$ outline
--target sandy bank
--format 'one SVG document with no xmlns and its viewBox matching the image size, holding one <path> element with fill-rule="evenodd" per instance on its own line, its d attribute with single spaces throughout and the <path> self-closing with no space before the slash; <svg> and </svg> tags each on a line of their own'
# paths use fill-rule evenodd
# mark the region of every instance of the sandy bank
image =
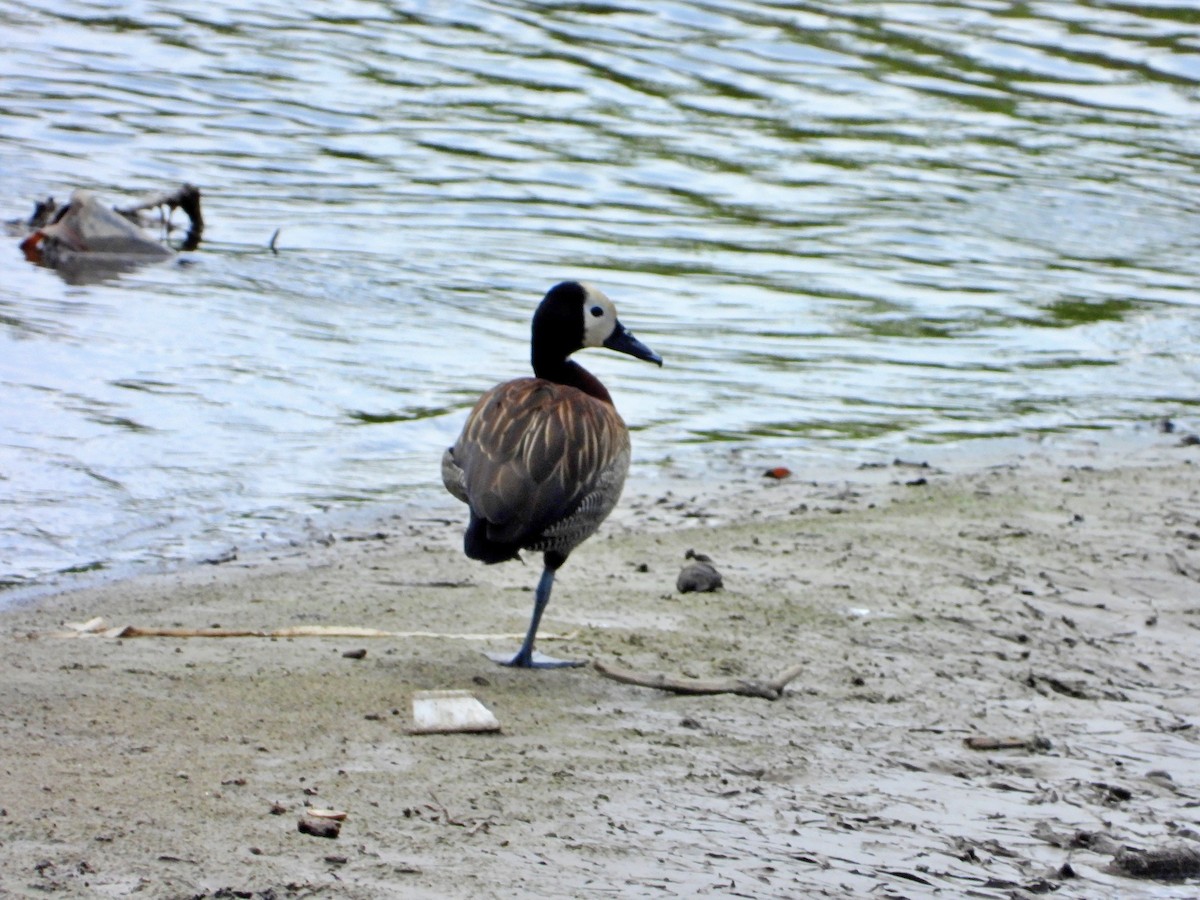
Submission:
<svg viewBox="0 0 1200 900">
<path fill-rule="evenodd" d="M 736 696 L 682 697 L 612 682 L 591 671 L 513 672 L 490 665 L 479 652 L 515 644 L 526 623 L 537 565 L 480 568 L 460 556 L 461 511 L 452 504 L 320 547 L 65 592 L 0 612 L 0 890 L 17 896 L 282 897 L 672 896 L 1018 896 L 1057 887 L 1056 897 L 1195 897 L 1199 886 L 1130 879 L 1111 867 L 1115 847 L 1200 846 L 1200 451 L 1155 434 L 1135 453 L 1030 451 L 994 467 L 848 469 L 836 478 L 758 481 L 698 493 L 679 480 L 654 493 L 628 493 L 619 514 L 563 568 L 542 631 L 567 636 L 546 649 L 685 676 L 767 676 L 802 661 L 806 671 L 776 703 Z M 266 629 L 298 625 L 354 625 L 399 632 L 514 636 L 509 641 L 435 637 L 213 639 L 58 637 L 64 625 L 96 616 L 115 624 Z M 501 735 L 408 735 L 413 690 L 470 688 L 502 721 Z M 687 548 L 708 552 L 726 579 L 722 593 L 678 595 L 673 586 Z M 349 813 L 336 841 L 300 834 L 296 824 L 306 807 L 334 807 Z M 969 749 L 965 738 L 1018 738 L 1029 745 L 1000 751 Z"/>
</svg>

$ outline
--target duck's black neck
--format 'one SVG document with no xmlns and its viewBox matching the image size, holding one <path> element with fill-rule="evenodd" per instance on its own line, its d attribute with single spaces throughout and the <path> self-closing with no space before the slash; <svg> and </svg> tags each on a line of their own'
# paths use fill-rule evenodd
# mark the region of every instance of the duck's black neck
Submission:
<svg viewBox="0 0 1200 900">
<path fill-rule="evenodd" d="M 600 380 L 577 363 L 571 360 L 540 355 L 535 351 L 533 355 L 533 369 L 536 377 L 557 383 L 574 387 L 612 406 L 611 396 Z"/>
</svg>

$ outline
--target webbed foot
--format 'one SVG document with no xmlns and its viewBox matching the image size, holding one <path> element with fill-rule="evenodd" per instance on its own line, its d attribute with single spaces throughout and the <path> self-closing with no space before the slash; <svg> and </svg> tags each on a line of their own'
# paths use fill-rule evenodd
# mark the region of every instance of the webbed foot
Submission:
<svg viewBox="0 0 1200 900">
<path fill-rule="evenodd" d="M 560 659 L 546 655 L 538 651 L 527 652 L 523 650 L 514 655 L 502 653 L 487 653 L 488 658 L 500 665 L 517 668 L 551 668 L 580 667 L 588 664 L 587 660 L 570 660 Z"/>
</svg>

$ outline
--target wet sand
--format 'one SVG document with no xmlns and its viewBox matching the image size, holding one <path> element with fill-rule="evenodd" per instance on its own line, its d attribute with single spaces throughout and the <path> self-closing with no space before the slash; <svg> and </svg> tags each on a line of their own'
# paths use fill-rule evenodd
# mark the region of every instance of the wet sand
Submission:
<svg viewBox="0 0 1200 900">
<path fill-rule="evenodd" d="M 620 511 L 562 570 L 543 627 L 543 650 L 688 678 L 766 678 L 801 662 L 804 670 L 776 702 L 734 695 L 681 696 L 607 680 L 592 669 L 514 672 L 491 665 L 479 651 L 515 647 L 526 623 L 538 565 L 478 566 L 460 556 L 462 509 L 453 502 L 311 547 L 62 592 L 0 611 L 0 892 L 20 896 L 264 897 L 917 896 L 1196 897 L 1200 884 L 1132 878 L 1112 862 L 1120 848 L 1200 847 L 1200 448 L 1148 433 L 1137 447 L 1063 451 L 1033 446 L 998 465 L 855 467 L 815 479 L 802 471 L 778 483 L 749 472 L 740 483 L 697 491 L 681 478 L 652 491 L 628 489 Z M 267 630 L 295 626 L 357 626 L 434 637 L 65 638 L 66 626 L 99 616 L 112 625 Z M 501 734 L 410 735 L 414 690 L 469 689 L 500 718 Z M 678 593 L 674 585 L 688 548 L 710 555 L 726 586 L 717 593 Z M 297 824 L 310 806 L 347 812 L 336 840 L 300 833 Z"/>
</svg>

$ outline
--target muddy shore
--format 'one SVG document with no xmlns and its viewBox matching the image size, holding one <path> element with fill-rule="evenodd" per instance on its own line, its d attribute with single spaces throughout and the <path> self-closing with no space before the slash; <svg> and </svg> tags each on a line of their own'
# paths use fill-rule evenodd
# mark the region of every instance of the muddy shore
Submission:
<svg viewBox="0 0 1200 900">
<path fill-rule="evenodd" d="M 492 666 L 480 650 L 515 647 L 526 624 L 538 565 L 477 566 L 460 555 L 462 511 L 454 502 L 308 547 L 57 593 L 0 609 L 0 894 L 19 896 L 263 897 L 706 896 L 787 897 L 1196 897 L 1200 881 L 1136 877 L 1129 852 L 1200 849 L 1200 450 L 1169 435 L 1146 435 L 1140 446 L 1064 452 L 1034 445 L 997 465 L 856 467 L 815 480 L 802 473 L 697 490 L 682 478 L 652 492 L 628 490 L 618 513 L 562 570 L 543 627 L 545 650 L 685 678 L 767 678 L 800 662 L 804 670 L 776 702 L 736 695 L 682 696 L 608 680 L 591 668 L 527 673 Z M 468 689 L 501 720 L 500 734 L 410 735 L 413 691 Z M 68 625 L 97 617 L 114 627 L 268 630 L 299 626 L 352 626 L 392 632 L 388 637 L 78 637 Z M 723 591 L 680 594 L 674 584 L 690 548 L 708 554 L 725 579 Z M 302 833 L 297 825 L 311 807 L 346 812 L 336 839 Z"/>
</svg>

